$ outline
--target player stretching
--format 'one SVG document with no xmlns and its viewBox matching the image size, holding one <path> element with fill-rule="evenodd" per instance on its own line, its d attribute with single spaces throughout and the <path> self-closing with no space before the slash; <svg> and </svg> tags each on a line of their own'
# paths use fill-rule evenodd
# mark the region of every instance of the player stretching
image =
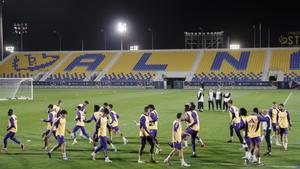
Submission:
<svg viewBox="0 0 300 169">
<path fill-rule="evenodd" d="M 247 117 L 246 120 L 245 133 L 246 137 L 249 137 L 251 142 L 250 147 L 250 152 L 254 152 L 255 155 L 251 156 L 247 159 L 246 158 L 246 163 L 250 162 L 248 161 L 255 163 L 260 166 L 264 164 L 261 161 L 260 152 L 260 148 L 261 140 L 260 138 L 261 134 L 260 123 L 267 120 L 266 118 L 259 115 L 258 114 L 258 109 L 256 108 L 253 109 L 253 114 Z"/>
<path fill-rule="evenodd" d="M 76 108 L 77 113 L 75 121 L 76 121 L 76 125 L 74 127 L 71 135 L 73 139 L 74 139 L 72 144 L 76 144 L 77 143 L 76 136 L 76 132 L 80 129 L 85 137 L 88 138 L 90 143 L 94 142 L 93 141 L 89 136 L 84 127 L 85 125 L 85 114 L 82 110 L 82 107 L 78 106 Z"/>
<path fill-rule="evenodd" d="M 113 106 L 114 105 L 110 104 L 108 106 L 109 113 L 110 111 L 109 115 L 110 119 L 109 117 L 109 124 L 111 128 L 110 132 L 112 132 L 116 134 L 120 134 L 120 135 L 122 138 L 125 145 L 127 144 L 128 140 L 125 138 L 120 130 L 119 125 L 119 121 L 118 123 L 119 115 L 113 110 Z M 110 133 L 110 139 L 112 142 L 112 136 Z"/>
<path fill-rule="evenodd" d="M 158 163 L 154 160 L 154 146 L 153 139 L 149 131 L 149 108 L 150 107 L 146 106 L 143 113 L 140 117 L 139 123 L 140 131 L 139 133 L 140 137 L 140 145 L 138 159 L 138 163 L 143 163 L 145 162 L 141 160 L 141 158 L 147 141 L 150 145 L 150 162 L 154 163 Z"/>
<path fill-rule="evenodd" d="M 185 116 L 185 120 L 187 125 L 185 132 L 182 134 L 182 138 L 184 141 L 185 147 L 187 147 L 187 137 L 189 134 L 191 138 L 192 150 L 192 157 L 197 157 L 196 152 L 196 146 L 195 141 L 197 137 L 198 132 L 200 127 L 199 126 L 199 120 L 197 112 L 195 110 L 195 104 L 193 103 L 192 102 L 191 107 L 189 105 L 185 105 L 185 109 L 184 107 L 186 118 Z"/>
<path fill-rule="evenodd" d="M 182 132 L 181 121 L 185 119 L 182 119 L 182 113 L 177 113 L 176 117 L 178 118 L 175 121 L 174 119 L 172 130 L 172 137 L 173 149 L 166 159 L 163 161 L 170 164 L 170 159 L 171 161 L 172 156 L 178 152 L 179 153 L 179 157 L 181 164 L 181 166 L 186 167 L 190 167 L 190 165 L 185 162 L 182 147 Z"/>
<path fill-rule="evenodd" d="M 4 141 L 3 151 L 6 151 L 7 153 L 7 149 L 8 139 L 10 139 L 16 143 L 20 145 L 21 149 L 24 150 L 24 144 L 21 143 L 15 136 L 17 132 L 18 127 L 17 126 L 17 117 L 14 113 L 13 109 L 9 109 L 8 112 L 8 118 L 9 116 L 8 123 L 7 133 L 4 138 L 4 139 L 3 143 Z"/>
<path fill-rule="evenodd" d="M 105 157 L 105 162 L 112 162 L 108 157 L 107 139 L 107 125 L 108 121 L 109 111 L 107 108 L 105 108 L 102 110 L 103 112 L 100 116 L 96 124 L 96 130 L 97 136 L 100 142 L 100 145 L 95 149 L 91 155 L 93 160 L 96 160 L 96 154 L 103 149 Z"/>
<path fill-rule="evenodd" d="M 156 110 L 154 105 L 150 104 L 148 105 L 149 109 L 149 129 L 154 142 L 156 147 L 156 154 L 159 154 L 162 150 L 159 145 L 159 143 L 157 139 L 158 125 L 158 121 L 159 119 L 158 114 Z"/>
<path fill-rule="evenodd" d="M 281 144 L 279 142 L 279 135 L 277 125 L 277 114 L 279 110 L 278 111 L 278 107 L 275 101 L 272 103 L 272 107 L 269 110 L 269 115 L 271 119 L 273 132 L 271 139 L 272 141 L 275 136 L 276 141 L 276 145 L 281 146 Z"/>
<path fill-rule="evenodd" d="M 228 101 L 229 110 L 229 114 L 231 119 L 230 122 L 230 140 L 226 142 L 231 143 L 233 142 L 233 130 L 234 130 L 239 139 L 240 142 L 243 148 L 247 147 L 246 146 L 246 144 L 245 144 L 240 132 L 239 127 L 240 129 L 240 122 L 241 122 L 239 114 L 239 109 L 235 106 L 233 105 L 233 101 L 231 100 Z"/>
<path fill-rule="evenodd" d="M 279 132 L 281 139 L 281 140 L 284 150 L 287 150 L 288 148 L 288 132 L 289 128 L 291 131 L 292 125 L 290 115 L 290 113 L 286 110 L 284 109 L 284 105 L 282 104 L 280 104 L 278 108 L 279 108 L 279 111 L 277 115 L 277 123 L 279 128 Z"/>
<path fill-rule="evenodd" d="M 56 113 L 54 111 L 53 106 L 51 103 L 48 107 L 48 118 L 46 119 L 41 119 L 42 122 L 46 122 L 47 123 L 47 127 L 45 132 L 44 132 L 42 136 L 44 140 L 44 148 L 42 149 L 48 150 L 48 147 L 49 137 L 46 136 L 53 134 L 51 135 L 55 136 L 55 131 L 52 131 L 52 133 L 50 133 L 51 129 L 53 126 Z"/>
<path fill-rule="evenodd" d="M 60 117 L 55 121 L 53 127 L 52 125 L 51 131 L 47 137 L 50 137 L 50 134 L 53 130 L 55 125 L 56 129 L 57 143 L 49 152 L 48 150 L 48 157 L 51 158 L 52 158 L 52 152 L 58 149 L 59 148 L 61 149 L 62 157 L 63 155 L 63 160 L 68 160 L 67 156 L 66 155 L 66 144 L 64 140 L 64 138 L 66 127 L 66 118 L 67 114 L 68 114 L 66 110 L 61 110 L 60 115 Z"/>
</svg>

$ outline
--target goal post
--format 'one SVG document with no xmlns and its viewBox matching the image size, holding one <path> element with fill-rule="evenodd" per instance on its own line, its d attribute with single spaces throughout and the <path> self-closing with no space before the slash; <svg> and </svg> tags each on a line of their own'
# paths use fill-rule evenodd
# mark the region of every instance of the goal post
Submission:
<svg viewBox="0 0 300 169">
<path fill-rule="evenodd" d="M 0 78 L 0 101 L 7 100 L 15 99 L 18 100 L 33 100 L 33 79 L 31 78 Z"/>
</svg>

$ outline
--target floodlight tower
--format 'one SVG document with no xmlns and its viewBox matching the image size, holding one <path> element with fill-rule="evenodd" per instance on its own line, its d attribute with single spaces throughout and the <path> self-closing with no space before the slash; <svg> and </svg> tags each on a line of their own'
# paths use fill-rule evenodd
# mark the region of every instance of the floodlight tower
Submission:
<svg viewBox="0 0 300 169">
<path fill-rule="evenodd" d="M 4 0 L 0 0 L 0 53 L 1 61 L 3 60 L 4 56 L 3 56 L 4 54 L 3 49 L 4 51 L 3 46 L 3 12 Z"/>
<path fill-rule="evenodd" d="M 127 24 L 124 22 L 119 22 L 117 25 L 117 30 L 120 34 L 121 36 L 121 50 L 123 50 L 123 37 L 127 30 Z"/>
<path fill-rule="evenodd" d="M 14 32 L 19 35 L 20 35 L 21 42 L 20 46 L 21 45 L 20 51 L 23 51 L 23 34 L 27 34 L 28 32 L 28 24 L 26 23 L 15 23 L 13 29 L 14 27 Z"/>
</svg>

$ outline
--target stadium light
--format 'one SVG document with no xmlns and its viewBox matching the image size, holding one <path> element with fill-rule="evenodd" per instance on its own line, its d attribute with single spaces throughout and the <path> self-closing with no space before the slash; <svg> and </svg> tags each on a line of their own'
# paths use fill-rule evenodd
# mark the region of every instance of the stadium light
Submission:
<svg viewBox="0 0 300 169">
<path fill-rule="evenodd" d="M 123 50 L 123 36 L 127 31 L 127 23 L 123 22 L 119 22 L 117 25 L 117 30 L 120 34 L 121 36 L 121 50 Z"/>
<path fill-rule="evenodd" d="M 15 23 L 13 27 L 14 29 L 14 33 L 18 34 L 19 36 L 20 34 L 21 44 L 21 51 L 23 51 L 23 34 L 27 34 L 28 32 L 28 24 L 26 23 Z"/>
<path fill-rule="evenodd" d="M 13 46 L 6 46 L 5 49 L 7 52 L 12 53 L 15 51 L 15 47 Z"/>
<path fill-rule="evenodd" d="M 230 44 L 230 49 L 235 50 L 240 49 L 240 44 L 234 43 L 235 44 Z"/>
<path fill-rule="evenodd" d="M 131 51 L 135 51 L 139 50 L 139 46 L 137 45 L 131 45 L 130 48 Z"/>
</svg>

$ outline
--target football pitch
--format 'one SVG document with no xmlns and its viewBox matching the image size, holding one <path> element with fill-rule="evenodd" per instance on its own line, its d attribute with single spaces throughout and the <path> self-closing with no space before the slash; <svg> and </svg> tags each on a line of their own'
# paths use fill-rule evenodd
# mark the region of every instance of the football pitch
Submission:
<svg viewBox="0 0 300 169">
<path fill-rule="evenodd" d="M 0 152 L 0 169 L 30 168 L 49 169 L 59 169 L 126 168 L 130 169 L 141 168 L 145 169 L 149 168 L 153 169 L 158 168 L 181 168 L 178 156 L 174 156 L 171 162 L 172 166 L 162 163 L 171 149 L 166 142 L 171 141 L 171 128 L 177 112 L 183 112 L 183 105 L 191 101 L 197 102 L 196 97 L 196 90 L 162 90 L 128 89 L 34 89 L 34 101 L 25 101 L 17 100 L 0 102 L 0 133 L 1 139 L 6 134 L 7 118 L 7 109 L 13 108 L 18 118 L 18 132 L 16 137 L 24 143 L 26 147 L 25 151 L 21 151 L 18 145 L 9 140 L 8 149 L 8 153 Z M 129 141 L 128 145 L 123 145 L 122 140 L 118 135 L 115 135 L 113 140 L 118 149 L 116 153 L 109 149 L 109 157 L 113 162 L 109 164 L 104 162 L 102 152 L 98 153 L 96 162 L 91 160 L 92 145 L 88 143 L 88 139 L 79 139 L 77 144 L 71 145 L 72 141 L 70 135 L 66 134 L 67 150 L 67 154 L 70 159 L 69 161 L 62 161 L 60 151 L 54 152 L 52 159 L 49 159 L 43 147 L 43 142 L 41 136 L 46 127 L 46 123 L 41 122 L 40 119 L 47 117 L 47 107 L 50 103 L 55 104 L 59 99 L 63 100 L 62 108 L 68 110 L 67 125 L 68 129 L 72 129 L 75 123 L 75 106 L 87 99 L 91 103 L 87 108 L 87 118 L 93 113 L 93 105 L 97 104 L 101 105 L 105 102 L 112 103 L 116 112 L 121 116 L 119 121 L 121 130 Z M 240 158 L 245 155 L 235 135 L 233 144 L 225 143 L 229 138 L 229 116 L 227 112 L 207 111 L 207 91 L 205 91 L 205 111 L 199 113 L 200 123 L 200 133 L 207 146 L 204 149 L 197 145 L 197 158 L 191 158 L 191 148 L 185 149 L 184 153 L 186 162 L 191 164 L 192 168 L 213 168 L 217 169 L 250 168 L 257 168 L 253 165 L 245 166 L 244 161 Z M 262 157 L 262 161 L 266 164 L 261 168 L 300 168 L 300 103 L 300 91 L 278 90 L 231 90 L 232 98 L 236 106 L 240 107 L 245 107 L 249 114 L 253 107 L 270 108 L 272 101 L 283 103 L 291 92 L 293 93 L 286 104 L 286 108 L 290 111 L 293 124 L 293 128 L 289 135 L 289 148 L 287 152 L 273 143 L 273 157 Z M 134 120 L 138 121 L 144 107 L 150 103 L 155 105 L 159 114 L 159 125 L 158 138 L 163 150 L 161 154 L 154 156 L 160 162 L 157 164 L 148 163 L 144 164 L 138 164 L 137 159 L 139 143 L 138 127 L 134 124 Z M 95 123 L 85 124 L 90 136 L 94 131 Z M 147 145 L 142 159 L 147 162 L 149 159 L 149 146 Z M 52 147 L 57 142 L 51 138 L 49 147 Z M 262 149 L 263 154 L 266 150 L 266 144 L 264 139 Z"/>
</svg>

